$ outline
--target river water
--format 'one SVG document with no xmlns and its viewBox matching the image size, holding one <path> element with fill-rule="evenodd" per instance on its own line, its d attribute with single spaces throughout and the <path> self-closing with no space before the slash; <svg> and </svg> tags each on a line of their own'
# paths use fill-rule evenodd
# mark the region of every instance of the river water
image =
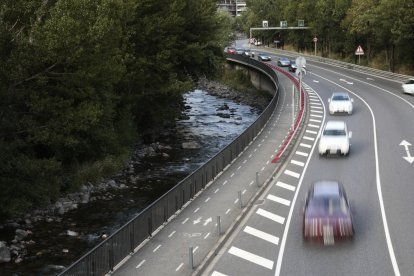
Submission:
<svg viewBox="0 0 414 276">
<path fill-rule="evenodd" d="M 172 149 L 168 151 L 169 158 L 148 158 L 135 163 L 135 170 L 138 178 L 131 182 L 129 176 L 124 179 L 115 179 L 126 184 L 126 188 L 113 191 L 97 196 L 104 199 L 81 205 L 76 209 L 66 213 L 57 221 L 49 223 L 33 223 L 32 234 L 27 238 L 35 242 L 27 247 L 27 254 L 22 262 L 16 265 L 12 262 L 5 264 L 0 264 L 0 275 L 55 275 L 59 273 L 63 266 L 68 266 L 79 258 L 99 242 L 103 235 L 109 235 L 132 218 L 152 202 L 163 194 L 178 182 L 213 156 L 235 138 L 256 119 L 261 110 L 242 104 L 235 103 L 230 100 L 213 96 L 202 90 L 195 90 L 184 95 L 186 109 L 181 119 L 177 121 L 177 135 L 173 137 L 162 137 L 160 143 L 170 145 Z M 181 149 L 181 142 L 190 140 L 196 142 L 200 145 L 200 149 Z M 68 230 L 77 234 L 73 236 L 68 235 Z"/>
</svg>

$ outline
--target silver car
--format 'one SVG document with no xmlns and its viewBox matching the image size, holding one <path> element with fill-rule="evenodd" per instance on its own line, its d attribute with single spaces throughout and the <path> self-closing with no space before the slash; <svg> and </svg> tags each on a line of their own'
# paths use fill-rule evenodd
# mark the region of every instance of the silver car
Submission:
<svg viewBox="0 0 414 276">
<path fill-rule="evenodd" d="M 353 100 L 349 95 L 348 93 L 344 92 L 334 92 L 331 97 L 331 98 L 328 99 L 329 105 L 329 113 L 332 115 L 338 112 L 343 112 L 348 114 L 351 115 L 353 111 Z"/>
<path fill-rule="evenodd" d="M 352 132 L 348 130 L 346 123 L 343 121 L 328 121 L 325 125 L 319 141 L 319 155 L 335 154 L 348 155 L 350 150 L 350 139 L 352 136 Z"/>
<path fill-rule="evenodd" d="M 410 78 L 408 81 L 403 84 L 402 85 L 402 89 L 404 93 L 409 94 L 414 94 L 414 78 Z"/>
</svg>

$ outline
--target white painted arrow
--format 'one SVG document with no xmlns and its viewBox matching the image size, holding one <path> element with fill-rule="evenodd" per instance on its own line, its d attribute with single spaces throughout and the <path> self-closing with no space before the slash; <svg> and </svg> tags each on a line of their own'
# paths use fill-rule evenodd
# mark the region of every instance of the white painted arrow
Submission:
<svg viewBox="0 0 414 276">
<path fill-rule="evenodd" d="M 200 217 L 195 220 L 193 222 L 194 225 L 199 223 L 200 222 L 202 217 Z"/>
<path fill-rule="evenodd" d="M 207 219 L 206 219 L 203 225 L 205 226 L 209 223 L 212 222 L 212 217 L 211 217 Z"/>
<path fill-rule="evenodd" d="M 402 157 L 411 164 L 414 162 L 414 157 L 412 156 L 411 155 L 409 150 L 409 146 L 411 146 L 411 143 L 408 142 L 404 140 L 400 143 L 401 146 L 405 146 L 404 147 L 406 151 L 407 156 Z"/>
</svg>

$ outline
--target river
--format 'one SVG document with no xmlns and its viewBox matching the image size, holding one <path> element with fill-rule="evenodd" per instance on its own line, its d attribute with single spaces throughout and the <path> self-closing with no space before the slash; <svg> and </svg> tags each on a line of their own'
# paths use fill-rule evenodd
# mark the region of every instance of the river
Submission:
<svg viewBox="0 0 414 276">
<path fill-rule="evenodd" d="M 163 145 L 168 145 L 168 155 L 146 158 L 134 162 L 134 178 L 120 174 L 113 179 L 125 183 L 125 188 L 112 191 L 107 191 L 94 196 L 99 199 L 88 203 L 79 205 L 77 209 L 67 212 L 56 221 L 48 223 L 44 222 L 34 223 L 28 240 L 34 241 L 26 244 L 27 254 L 19 265 L 13 262 L 0 264 L 0 275 L 56 275 L 62 270 L 63 266 L 68 266 L 79 258 L 99 242 L 102 237 L 109 235 L 132 218 L 152 202 L 163 194 L 178 182 L 209 159 L 235 138 L 255 120 L 261 111 L 248 105 L 236 103 L 230 100 L 213 96 L 202 90 L 195 90 L 184 95 L 186 108 L 181 119 L 177 121 L 177 135 L 161 137 L 159 143 Z M 182 149 L 181 143 L 189 140 L 195 142 L 201 146 L 196 149 Z M 0 240 L 13 233 L 0 232 Z"/>
</svg>

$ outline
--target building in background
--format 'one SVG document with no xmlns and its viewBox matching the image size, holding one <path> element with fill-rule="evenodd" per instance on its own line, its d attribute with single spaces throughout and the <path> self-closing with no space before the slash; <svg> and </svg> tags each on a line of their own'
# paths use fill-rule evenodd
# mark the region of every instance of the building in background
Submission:
<svg viewBox="0 0 414 276">
<path fill-rule="evenodd" d="M 218 0 L 218 4 L 217 4 L 219 9 L 224 10 L 230 13 L 231 15 L 236 16 L 240 16 L 242 11 L 243 12 L 246 8 L 246 2 L 241 0 Z"/>
</svg>

